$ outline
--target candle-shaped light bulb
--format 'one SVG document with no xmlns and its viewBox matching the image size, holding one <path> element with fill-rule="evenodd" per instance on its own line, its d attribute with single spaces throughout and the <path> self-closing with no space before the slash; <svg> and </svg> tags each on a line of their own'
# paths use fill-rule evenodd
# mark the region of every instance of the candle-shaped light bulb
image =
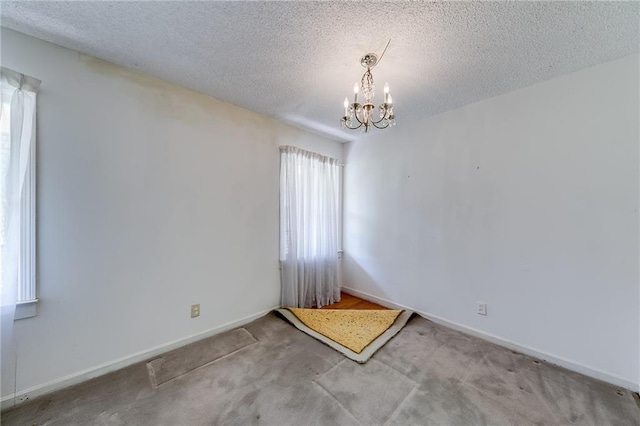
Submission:
<svg viewBox="0 0 640 426">
<path fill-rule="evenodd" d="M 344 104 L 344 115 L 346 118 L 349 114 L 348 113 L 349 102 L 348 104 L 348 99 L 349 98 L 345 97 Z"/>
<path fill-rule="evenodd" d="M 354 103 L 357 103 L 357 96 L 359 91 L 359 87 L 357 82 L 355 83 L 354 84 L 354 89 L 353 87 L 354 93 Z"/>
<path fill-rule="evenodd" d="M 384 86 L 384 102 L 386 103 L 390 103 L 389 100 L 390 95 L 389 94 L 389 85 L 387 81 Z"/>
</svg>

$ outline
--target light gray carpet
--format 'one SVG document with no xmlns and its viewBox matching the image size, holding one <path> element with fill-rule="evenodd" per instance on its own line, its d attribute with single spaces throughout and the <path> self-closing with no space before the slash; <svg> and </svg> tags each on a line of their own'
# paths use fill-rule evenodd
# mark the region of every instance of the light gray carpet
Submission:
<svg viewBox="0 0 640 426">
<path fill-rule="evenodd" d="M 640 410 L 631 392 L 550 365 L 438 325 L 416 316 L 365 365 L 353 362 L 329 347 L 298 330 L 282 319 L 271 314 L 243 327 L 258 341 L 216 361 L 191 371 L 154 389 L 149 382 L 146 363 L 140 363 L 110 374 L 28 402 L 2 414 L 2 425 L 358 425 L 374 425 L 449 424 L 453 425 L 526 424 L 640 425 Z M 206 345 L 213 344 L 222 336 L 213 336 Z"/>
</svg>

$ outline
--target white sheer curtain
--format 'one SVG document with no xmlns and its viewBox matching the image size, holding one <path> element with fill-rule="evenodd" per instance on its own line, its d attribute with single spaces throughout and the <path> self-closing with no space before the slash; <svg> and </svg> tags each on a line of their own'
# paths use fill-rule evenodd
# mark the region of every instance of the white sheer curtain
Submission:
<svg viewBox="0 0 640 426">
<path fill-rule="evenodd" d="M 299 307 L 324 306 L 340 300 L 340 290 L 337 276 L 340 167 L 338 160 L 289 146 L 280 147 L 281 157 L 280 182 L 280 248 L 282 295 L 282 305 L 288 307 Z"/>
<path fill-rule="evenodd" d="M 0 259 L 1 341 L 2 345 L 1 356 L 3 396 L 7 390 L 15 391 L 16 349 L 13 327 L 18 289 L 22 221 L 21 208 L 23 201 L 27 166 L 33 151 L 35 135 L 36 105 L 36 96 L 40 81 L 3 67 L 0 70 L 2 101 L 2 108 L 0 114 L 1 139 L 0 144 L 0 198 L 1 202 L 0 227 Z"/>
</svg>

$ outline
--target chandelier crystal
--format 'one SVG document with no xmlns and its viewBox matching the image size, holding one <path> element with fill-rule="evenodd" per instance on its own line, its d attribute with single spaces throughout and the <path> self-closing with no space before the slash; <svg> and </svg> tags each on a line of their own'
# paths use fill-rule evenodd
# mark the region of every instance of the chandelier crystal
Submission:
<svg viewBox="0 0 640 426">
<path fill-rule="evenodd" d="M 379 106 L 378 111 L 379 116 L 375 117 L 375 106 L 372 101 L 375 89 L 373 76 L 371 70 L 379 61 L 377 55 L 373 53 L 368 53 L 361 58 L 361 65 L 367 69 L 361 79 L 360 84 L 356 82 L 353 89 L 354 93 L 353 103 L 350 104 L 347 96 L 344 101 L 344 115 L 341 119 L 341 127 L 344 129 L 349 129 L 353 130 L 360 129 L 364 132 L 368 132 L 371 126 L 381 129 L 396 125 L 392 98 L 389 92 L 389 86 L 387 82 L 384 87 L 384 102 Z M 358 103 L 358 94 L 361 92 L 364 99 L 364 104 Z"/>
</svg>

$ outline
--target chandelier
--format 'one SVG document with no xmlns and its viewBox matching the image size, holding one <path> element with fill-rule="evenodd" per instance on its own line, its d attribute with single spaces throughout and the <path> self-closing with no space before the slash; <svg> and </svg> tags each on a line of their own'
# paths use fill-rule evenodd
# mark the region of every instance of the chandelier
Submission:
<svg viewBox="0 0 640 426">
<path fill-rule="evenodd" d="M 354 93 L 353 103 L 349 103 L 348 97 L 345 97 L 344 104 L 344 115 L 341 119 L 341 127 L 344 129 L 349 129 L 353 130 L 360 129 L 364 132 L 368 132 L 371 126 L 379 129 L 383 129 L 396 124 L 394 115 L 392 98 L 389 92 L 389 86 L 387 82 L 384 86 L 384 101 L 379 107 L 379 116 L 375 117 L 375 106 L 372 101 L 374 94 L 374 80 L 371 71 L 379 62 L 384 54 L 389 44 L 388 42 L 379 60 L 376 54 L 372 53 L 368 53 L 361 58 L 361 65 L 366 68 L 359 85 L 357 81 L 353 87 Z M 358 103 L 358 95 L 361 90 L 364 100 L 363 104 Z"/>
</svg>

